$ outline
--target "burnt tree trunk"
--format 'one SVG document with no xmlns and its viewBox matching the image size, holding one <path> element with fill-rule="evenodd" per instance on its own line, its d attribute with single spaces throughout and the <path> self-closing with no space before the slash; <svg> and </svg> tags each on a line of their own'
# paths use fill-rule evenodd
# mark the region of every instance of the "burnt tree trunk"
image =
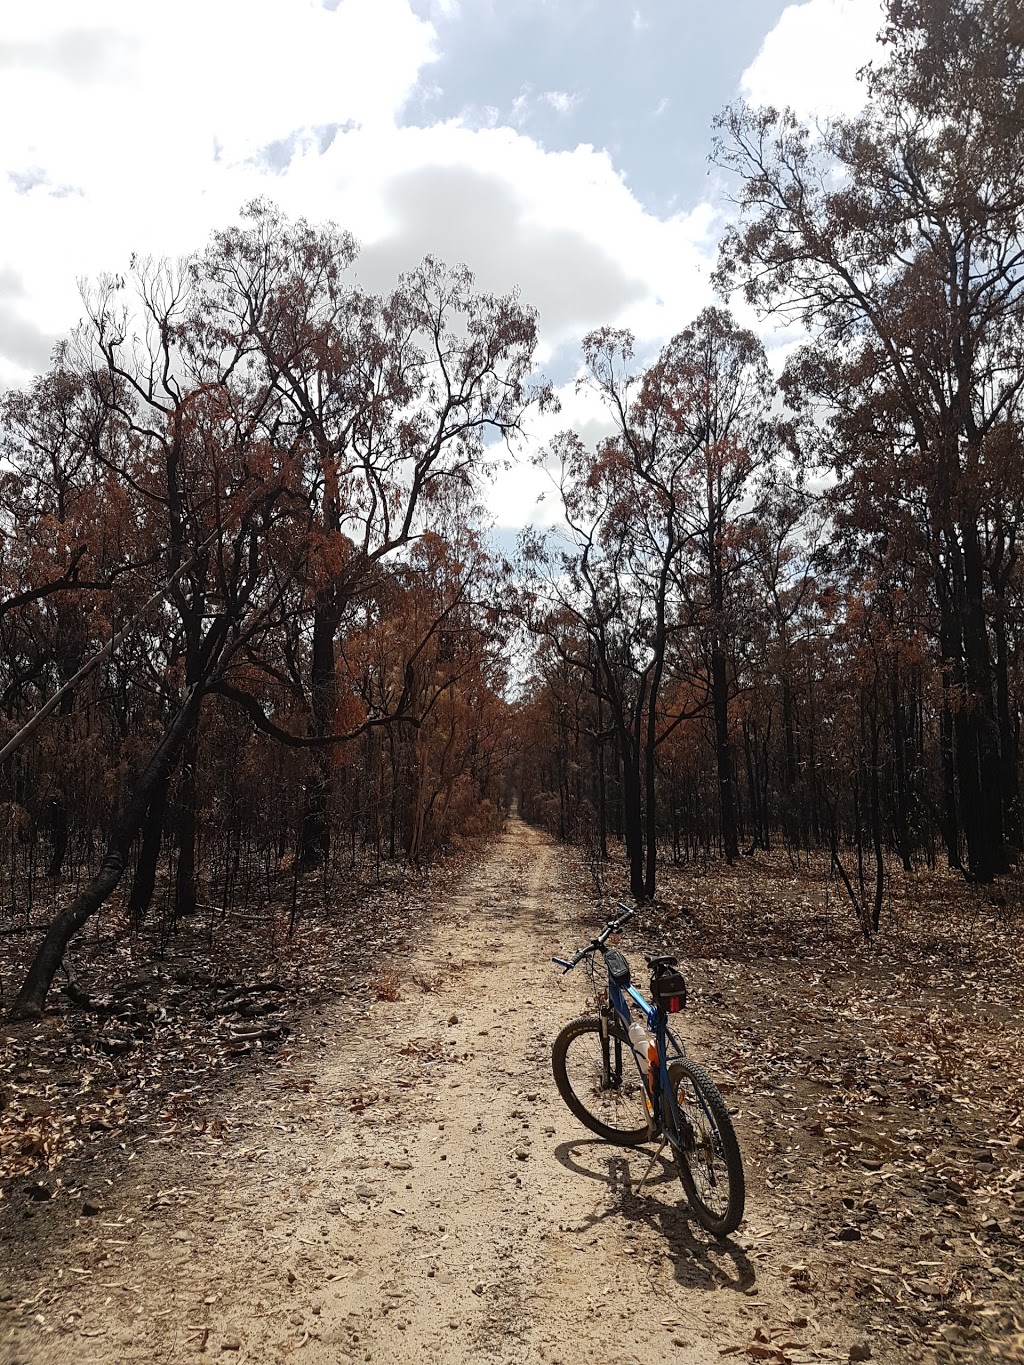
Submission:
<svg viewBox="0 0 1024 1365">
<path fill-rule="evenodd" d="M 47 873 L 48 878 L 56 880 L 61 877 L 67 849 L 69 829 L 69 814 L 66 796 L 62 794 L 54 798 L 49 808 L 48 819 L 51 847 Z M 74 705 L 74 693 L 70 691 L 62 698 L 57 715 L 61 718 L 66 718 L 72 713 Z M 70 677 L 76 669 L 70 671 L 65 670 L 65 678 Z"/>
<path fill-rule="evenodd" d="M 984 597 L 984 571 L 982 550 L 978 528 L 972 520 L 964 533 L 967 606 L 964 636 L 969 684 L 979 703 L 977 713 L 979 771 L 984 803 L 985 833 L 985 881 L 1008 870 L 1008 864 L 1003 817 L 1002 784 L 998 729 L 994 696 L 994 674 Z"/>
<path fill-rule="evenodd" d="M 328 860 L 330 848 L 330 815 L 333 784 L 333 753 L 330 745 L 317 746 L 310 756 L 304 795 L 304 802 L 298 852 L 299 870 L 307 870 L 324 865 Z M 319 738 L 333 732 L 337 708 L 337 692 L 335 638 L 339 616 L 336 606 L 319 604 L 314 614 L 311 669 L 312 716 L 311 734 Z"/>
<path fill-rule="evenodd" d="M 174 910 L 175 918 L 187 918 L 195 915 L 197 904 L 197 771 L 198 755 L 197 728 L 194 724 L 182 748 L 180 781 L 178 793 L 176 822 L 179 846 L 176 876 Z"/>
<path fill-rule="evenodd" d="M 1021 815 L 1018 771 L 1017 738 L 1011 712 L 1007 637 L 1005 617 L 1005 601 L 1001 592 L 997 595 L 994 617 L 996 652 L 995 660 L 996 682 L 996 699 L 998 723 L 1001 789 L 1005 836 L 1010 845 L 1019 850 L 1021 843 Z"/>
<path fill-rule="evenodd" d="M 871 763 L 869 773 L 870 822 L 875 871 L 875 885 L 870 920 L 871 928 L 874 933 L 878 933 L 884 893 L 885 865 L 883 848 L 879 766 L 879 723 L 877 701 L 877 696 L 870 712 Z"/>
<path fill-rule="evenodd" d="M 891 672 L 891 697 L 893 748 L 894 801 L 893 822 L 898 851 L 904 871 L 911 871 L 908 799 L 908 787 L 904 722 L 901 702 L 898 670 L 894 665 Z"/>
<path fill-rule="evenodd" d="M 729 731 L 727 666 L 724 650 L 716 645 L 712 652 L 712 683 L 718 787 L 723 846 L 727 863 L 734 864 L 738 856 L 738 840 L 732 770 L 732 757 Z"/>
<path fill-rule="evenodd" d="M 48 809 L 48 821 L 50 841 L 50 856 L 47 868 L 47 877 L 55 881 L 61 877 L 67 848 L 69 827 L 67 806 L 62 798 L 56 798 Z"/>
<path fill-rule="evenodd" d="M 942 686 L 942 701 L 939 732 L 942 800 L 941 811 L 941 829 L 947 855 L 947 863 L 950 869 L 962 871 L 957 810 L 956 777 L 954 739 L 954 722 L 950 699 L 952 688 L 949 653 L 943 636 L 940 666 Z"/>
<path fill-rule="evenodd" d="M 169 786 L 169 775 L 157 784 L 148 804 L 142 827 L 142 841 L 133 879 L 129 902 L 129 907 L 133 923 L 137 925 L 142 923 L 150 906 L 155 887 L 158 862 L 162 841 Z"/>
<path fill-rule="evenodd" d="M 49 926 L 11 1010 L 11 1019 L 40 1018 L 54 976 L 73 937 L 101 907 L 120 883 L 129 857 L 132 844 L 140 829 L 159 784 L 167 779 L 179 757 L 198 714 L 202 698 L 202 691 L 195 687 L 187 697 L 146 766 L 139 775 L 110 829 L 106 853 L 98 873 L 77 897 L 57 914 Z"/>
<path fill-rule="evenodd" d="M 639 764 L 639 747 L 633 736 L 624 729 L 620 733 L 620 742 L 622 757 L 622 792 L 623 832 L 630 877 L 630 893 L 637 901 L 645 898 L 645 871 Z"/>
</svg>

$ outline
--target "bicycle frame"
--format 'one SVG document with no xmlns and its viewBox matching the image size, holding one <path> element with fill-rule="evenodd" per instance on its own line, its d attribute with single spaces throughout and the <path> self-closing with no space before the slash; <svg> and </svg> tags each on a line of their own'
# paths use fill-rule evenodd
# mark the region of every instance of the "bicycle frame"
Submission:
<svg viewBox="0 0 1024 1365">
<path fill-rule="evenodd" d="M 651 1005 L 635 986 L 621 987 L 608 976 L 608 1006 L 600 1011 L 602 1019 L 608 1017 L 607 1010 L 613 1010 L 626 1030 L 634 1020 L 630 1002 L 639 1012 L 649 1030 L 655 1037 L 659 1061 L 656 1094 L 649 1097 L 650 1111 L 655 1120 L 657 1135 L 665 1139 L 674 1147 L 682 1148 L 677 1135 L 680 1131 L 680 1116 L 669 1074 L 669 1062 L 685 1055 L 685 1049 L 668 1027 L 666 1012 L 658 1005 Z M 642 1059 L 629 1047 L 640 1074 L 646 1095 L 649 1070 L 646 1057 Z M 605 1050 L 605 1065 L 609 1066 L 609 1058 Z M 665 1122 L 666 1108 L 670 1122 Z"/>
<path fill-rule="evenodd" d="M 647 1080 L 650 1071 L 647 1058 L 640 1058 L 627 1041 L 627 1046 L 637 1066 L 647 1103 L 651 1134 L 669 1142 L 675 1148 L 683 1150 L 678 1135 L 682 1130 L 676 1097 L 669 1076 L 669 1063 L 686 1055 L 683 1046 L 667 1026 L 667 1014 L 661 1006 L 650 1004 L 640 991 L 631 984 L 625 987 L 620 986 L 607 974 L 608 1003 L 598 1011 L 602 1022 L 616 1015 L 626 1031 L 633 1021 L 632 1007 L 636 1008 L 656 1040 L 659 1062 L 654 1095 L 650 1095 Z M 569 960 L 554 956 L 550 959 L 567 973 L 588 953 L 600 949 L 604 961 L 605 943 L 612 933 L 618 933 L 625 922 L 635 914 L 635 909 L 619 904 L 626 913 L 624 917 L 608 924 L 597 939 Z M 606 1084 L 617 1085 L 621 1083 L 621 1041 L 615 1038 L 615 1068 L 611 1065 L 609 1032 L 602 1026 L 602 1056 Z"/>
</svg>

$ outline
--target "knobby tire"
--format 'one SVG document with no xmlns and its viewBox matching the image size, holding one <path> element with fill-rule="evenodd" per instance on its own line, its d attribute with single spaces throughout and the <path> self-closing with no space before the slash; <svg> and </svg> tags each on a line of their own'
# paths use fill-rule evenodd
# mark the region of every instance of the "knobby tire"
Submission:
<svg viewBox="0 0 1024 1365">
<path fill-rule="evenodd" d="M 573 1020 L 560 1031 L 553 1044 L 552 1063 L 557 1089 L 569 1109 L 584 1125 L 607 1141 L 622 1146 L 637 1146 L 647 1141 L 649 1135 L 643 1085 L 626 1032 L 615 1019 L 608 1022 L 610 1059 L 614 1066 L 617 1050 L 620 1062 L 618 1086 L 609 1086 L 604 1074 L 600 1019 L 594 1015 Z"/>
<path fill-rule="evenodd" d="M 682 1150 L 673 1146 L 678 1173 L 693 1215 L 703 1227 L 717 1237 L 726 1237 L 736 1230 L 743 1217 L 745 1200 L 745 1181 L 740 1150 L 725 1102 L 705 1070 L 685 1057 L 669 1064 L 669 1077 L 676 1094 L 682 1129 Z"/>
</svg>

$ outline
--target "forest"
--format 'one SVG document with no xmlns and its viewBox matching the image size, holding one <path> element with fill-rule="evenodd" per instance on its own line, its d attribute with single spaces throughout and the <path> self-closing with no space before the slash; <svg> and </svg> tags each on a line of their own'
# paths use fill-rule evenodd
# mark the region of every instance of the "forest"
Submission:
<svg viewBox="0 0 1024 1365">
<path fill-rule="evenodd" d="M 979 885 L 1011 872 L 1020 848 L 1022 369 L 1024 175 L 1020 36 L 996 4 L 935 7 L 891 6 L 888 62 L 863 73 L 871 97 L 861 115 L 811 130 L 786 111 L 733 107 L 718 118 L 713 159 L 732 188 L 737 211 L 720 244 L 716 283 L 723 294 L 654 356 L 637 356 L 630 333 L 604 327 L 583 340 L 581 379 L 603 402 L 610 434 L 593 448 L 569 430 L 536 454 L 557 493 L 554 527 L 525 530 L 515 564 L 490 549 L 479 498 L 489 461 L 555 398 L 534 367 L 538 317 L 522 300 L 477 293 L 470 269 L 428 259 L 379 297 L 352 282 L 357 243 L 335 225 L 294 222 L 261 201 L 188 261 L 138 260 L 85 288 L 85 318 L 29 389 L 4 395 L 0 412 L 0 708 L 3 718 L 0 883 L 8 928 L 47 923 L 12 1003 L 15 1015 L 39 1013 L 69 942 L 116 892 L 132 926 L 152 917 L 173 926 L 205 904 L 228 914 L 276 875 L 317 876 L 324 890 L 356 864 L 423 860 L 496 826 L 515 795 L 525 818 L 591 850 L 597 866 L 624 853 L 633 897 L 655 898 L 659 863 L 784 851 L 793 864 L 822 851 L 865 936 L 881 932 L 887 869 L 948 866 Z M 740 311 L 777 321 L 787 355 L 778 375 Z"/>
<path fill-rule="evenodd" d="M 527 298 L 478 289 L 471 265 L 426 258 L 378 294 L 358 283 L 359 244 L 341 225 L 292 217 L 260 198 L 184 260 L 132 259 L 82 286 L 83 318 L 30 385 L 0 394 L 0 1229 L 10 1240 L 12 1342 L 62 1365 L 111 1332 L 111 1361 L 194 1360 L 208 1350 L 330 1348 L 320 1360 L 390 1359 L 392 1326 L 436 1343 L 434 1317 L 415 1318 L 420 1274 L 447 1286 L 461 1361 L 529 1339 L 534 1359 L 583 1365 L 585 1346 L 531 1337 L 580 1286 L 550 1247 L 587 1251 L 621 1290 L 627 1263 L 672 1316 L 629 1324 L 636 1359 L 676 1348 L 770 1361 L 1024 1359 L 1020 928 L 1024 634 L 1024 19 L 1018 0 L 887 0 L 880 58 L 862 71 L 862 112 L 805 124 L 790 110 L 735 104 L 715 119 L 709 161 L 729 200 L 709 302 L 656 354 L 611 324 L 582 338 L 574 378 L 606 434 L 530 435 L 560 419 L 558 388 L 538 366 L 542 320 Z M 693 968 L 694 1030 L 736 1119 L 752 1192 L 741 1241 L 709 1251 L 662 1195 L 641 1204 L 630 1169 L 554 1139 L 549 1034 L 564 1022 L 547 963 L 624 896 Z M 502 461 L 542 472 L 545 518 L 502 553 L 485 509 L 489 477 Z M 341 1281 L 365 1275 L 384 1275 L 372 1307 Z M 149 1220 L 165 1242 L 158 1274 L 144 1271 Z"/>
</svg>

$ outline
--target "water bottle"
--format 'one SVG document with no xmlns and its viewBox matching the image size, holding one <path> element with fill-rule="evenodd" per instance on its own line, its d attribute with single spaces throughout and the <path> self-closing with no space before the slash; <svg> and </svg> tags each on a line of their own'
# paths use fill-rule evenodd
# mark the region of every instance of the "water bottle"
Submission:
<svg viewBox="0 0 1024 1365">
<path fill-rule="evenodd" d="M 647 1059 L 649 1045 L 654 1040 L 644 1024 L 635 1020 L 629 1025 L 628 1036 L 631 1047 L 641 1064 Z"/>
<path fill-rule="evenodd" d="M 657 1093 L 659 1073 L 659 1057 L 656 1037 L 648 1032 L 647 1053 L 648 1069 L 647 1078 L 648 1088 L 652 1103 L 652 1112 L 654 1099 Z"/>
<path fill-rule="evenodd" d="M 641 1022 L 633 1021 L 630 1025 L 628 1031 L 629 1042 L 636 1056 L 646 1083 L 644 1097 L 648 1113 L 653 1113 L 652 1097 L 655 1091 L 654 1081 L 657 1074 L 658 1062 L 657 1044 L 656 1039 Z"/>
</svg>

